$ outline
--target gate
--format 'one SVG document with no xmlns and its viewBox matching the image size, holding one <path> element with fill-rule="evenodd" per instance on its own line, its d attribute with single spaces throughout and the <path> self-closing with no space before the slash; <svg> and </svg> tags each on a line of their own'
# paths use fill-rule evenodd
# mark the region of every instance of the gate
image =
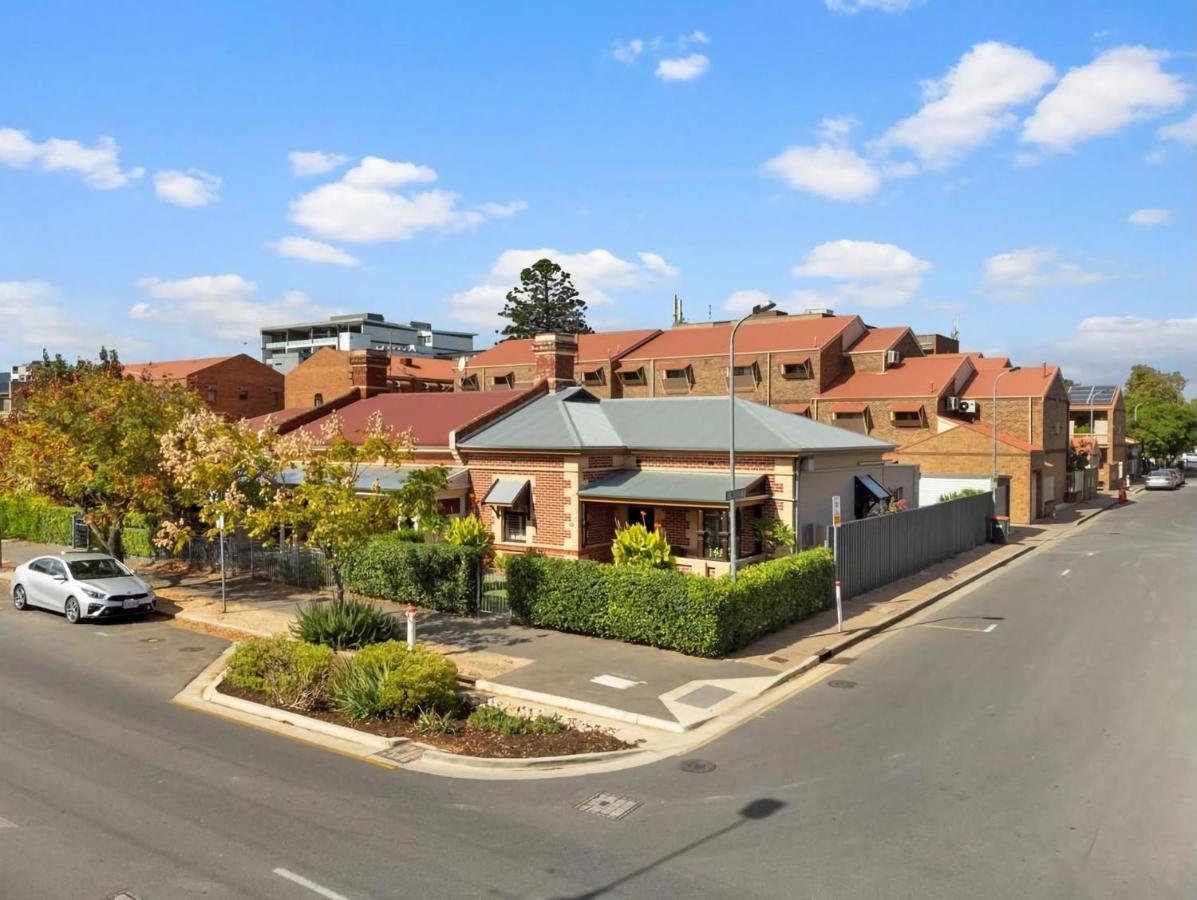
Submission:
<svg viewBox="0 0 1197 900">
<path fill-rule="evenodd" d="M 491 614 L 510 615 L 510 608 L 508 599 L 506 574 L 500 570 L 492 570 L 482 569 L 479 580 L 478 609 L 479 614 Z"/>
</svg>

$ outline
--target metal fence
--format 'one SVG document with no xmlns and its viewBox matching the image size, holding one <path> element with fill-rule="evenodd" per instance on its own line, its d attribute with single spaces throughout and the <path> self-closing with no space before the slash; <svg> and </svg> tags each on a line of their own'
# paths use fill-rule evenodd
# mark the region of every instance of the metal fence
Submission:
<svg viewBox="0 0 1197 900">
<path fill-rule="evenodd" d="M 510 615 L 510 608 L 507 590 L 507 583 L 506 574 L 500 570 L 491 570 L 480 567 L 479 585 L 477 609 L 478 614 L 493 614 Z"/>
<path fill-rule="evenodd" d="M 277 545 L 270 545 L 238 535 L 227 535 L 224 544 L 225 571 L 230 575 L 247 575 L 257 579 L 294 585 L 311 590 L 331 589 L 333 584 L 332 574 L 321 551 L 294 546 L 281 548 Z M 197 538 L 190 541 L 181 552 L 165 557 L 183 560 L 192 568 L 220 570 L 220 541 Z"/>
<path fill-rule="evenodd" d="M 909 511 L 848 522 L 833 530 L 837 577 L 841 583 L 842 597 L 846 599 L 916 573 L 937 562 L 973 548 L 987 541 L 994 500 L 991 492 L 930 505 Z"/>
</svg>

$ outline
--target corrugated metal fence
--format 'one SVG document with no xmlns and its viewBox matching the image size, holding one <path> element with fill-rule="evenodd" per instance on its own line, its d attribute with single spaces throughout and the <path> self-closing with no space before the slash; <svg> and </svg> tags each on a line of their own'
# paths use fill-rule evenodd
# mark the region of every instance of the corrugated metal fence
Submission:
<svg viewBox="0 0 1197 900">
<path fill-rule="evenodd" d="M 989 521 L 993 514 L 993 495 L 987 493 L 934 504 L 909 511 L 848 522 L 833 530 L 833 538 L 836 542 L 837 577 L 841 583 L 842 596 L 845 600 L 891 582 L 916 573 L 937 562 L 973 548 L 988 540 Z"/>
</svg>

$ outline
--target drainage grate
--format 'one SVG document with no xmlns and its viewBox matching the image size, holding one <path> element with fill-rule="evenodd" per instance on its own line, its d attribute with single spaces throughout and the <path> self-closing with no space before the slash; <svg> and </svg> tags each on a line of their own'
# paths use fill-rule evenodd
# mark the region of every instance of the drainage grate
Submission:
<svg viewBox="0 0 1197 900">
<path fill-rule="evenodd" d="M 197 652 L 203 652 L 204 648 L 196 646 L 186 646 L 178 648 L 178 652 L 190 653 Z"/>
<path fill-rule="evenodd" d="M 403 764 L 409 763 L 420 759 L 424 753 L 424 749 L 410 742 L 404 741 L 384 750 L 377 752 L 374 756 Z"/>
<path fill-rule="evenodd" d="M 735 692 L 727 689 L 712 685 L 706 685 L 696 689 L 677 699 L 678 703 L 701 709 L 709 709 L 726 699 L 733 696 Z"/>
<path fill-rule="evenodd" d="M 775 655 L 767 657 L 768 661 L 771 661 L 777 663 L 785 663 L 789 660 L 785 657 Z"/>
<path fill-rule="evenodd" d="M 578 810 L 611 819 L 616 820 L 624 818 L 641 805 L 641 801 L 630 798 L 608 793 L 597 793 L 576 807 Z"/>
<path fill-rule="evenodd" d="M 856 681 L 836 679 L 829 681 L 826 683 L 828 687 L 847 689 L 855 688 L 858 684 Z"/>
<path fill-rule="evenodd" d="M 679 769 L 684 772 L 692 774 L 705 774 L 714 771 L 717 767 L 713 761 L 701 759 L 691 759 L 683 761 L 679 765 Z"/>
</svg>

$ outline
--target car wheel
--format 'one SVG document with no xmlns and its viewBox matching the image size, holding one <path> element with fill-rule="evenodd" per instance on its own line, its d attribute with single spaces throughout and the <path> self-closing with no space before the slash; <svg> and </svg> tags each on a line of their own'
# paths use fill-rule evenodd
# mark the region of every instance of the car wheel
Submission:
<svg viewBox="0 0 1197 900">
<path fill-rule="evenodd" d="M 78 624 L 82 617 L 80 607 L 78 601 L 72 597 L 66 601 L 64 613 L 67 620 L 70 624 Z"/>
<path fill-rule="evenodd" d="M 14 607 L 18 610 L 23 610 L 27 608 L 27 597 L 25 589 L 21 584 L 14 587 L 12 599 Z"/>
</svg>

